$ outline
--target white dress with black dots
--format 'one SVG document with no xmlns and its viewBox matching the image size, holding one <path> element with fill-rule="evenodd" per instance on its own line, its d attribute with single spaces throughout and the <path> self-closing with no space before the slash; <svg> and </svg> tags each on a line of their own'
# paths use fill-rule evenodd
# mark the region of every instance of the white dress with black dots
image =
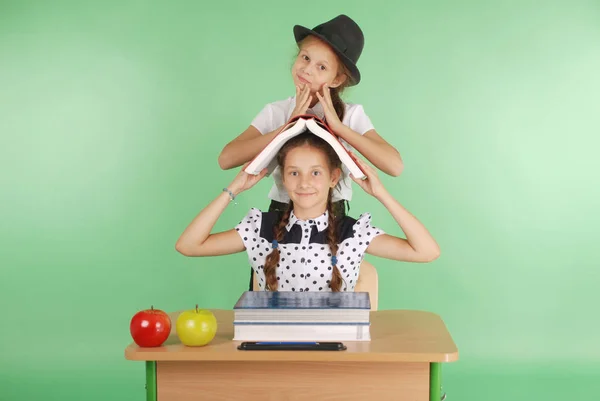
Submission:
<svg viewBox="0 0 600 401">
<path fill-rule="evenodd" d="M 284 230 L 284 237 L 277 245 L 280 251 L 280 260 L 276 270 L 279 291 L 331 291 L 329 285 L 332 275 L 332 257 L 327 239 L 327 231 L 329 216 L 327 212 L 313 220 L 304 221 L 296 218 L 293 211 Z M 380 229 L 370 225 L 371 215 L 365 212 L 357 220 L 347 216 L 343 217 L 337 224 L 338 249 L 337 254 L 337 266 L 342 276 L 342 291 L 353 291 L 359 274 L 360 265 L 370 241 L 376 236 L 385 233 Z M 266 290 L 266 285 L 263 268 L 267 256 L 273 251 L 274 227 L 279 221 L 282 212 L 263 212 L 253 207 L 246 216 L 235 228 L 244 242 L 250 263 L 256 275 L 260 290 Z"/>
</svg>

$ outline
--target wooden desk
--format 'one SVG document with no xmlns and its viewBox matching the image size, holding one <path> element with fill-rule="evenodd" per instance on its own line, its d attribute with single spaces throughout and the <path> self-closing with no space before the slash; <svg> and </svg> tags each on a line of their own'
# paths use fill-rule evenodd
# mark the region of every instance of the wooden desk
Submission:
<svg viewBox="0 0 600 401">
<path fill-rule="evenodd" d="M 179 342 L 174 327 L 179 312 L 170 314 L 173 328 L 171 335 L 163 346 L 155 348 L 142 348 L 133 343 L 125 349 L 125 359 L 146 361 L 146 389 L 148 401 L 229 400 L 258 400 L 262 401 L 299 400 L 361 400 L 383 400 L 439 401 L 441 397 L 441 363 L 458 360 L 457 348 L 440 317 L 427 311 L 395 310 L 371 312 L 371 342 L 345 342 L 347 351 L 241 351 L 236 348 L 240 342 L 233 342 L 233 310 L 213 310 L 218 322 L 218 331 L 213 341 L 205 347 L 186 347 Z"/>
</svg>

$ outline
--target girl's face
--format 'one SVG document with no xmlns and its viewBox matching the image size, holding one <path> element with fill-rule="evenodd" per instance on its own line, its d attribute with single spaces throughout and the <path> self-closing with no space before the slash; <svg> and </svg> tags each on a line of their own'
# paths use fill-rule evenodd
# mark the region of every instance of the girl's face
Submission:
<svg viewBox="0 0 600 401">
<path fill-rule="evenodd" d="M 327 83 L 331 88 L 336 87 L 345 81 L 345 75 L 341 74 L 338 76 L 339 66 L 338 57 L 329 46 L 314 36 L 308 36 L 302 43 L 297 57 L 292 69 L 292 76 L 295 84 L 301 88 L 305 85 L 309 85 L 312 94 L 322 89 L 323 84 Z"/>
<path fill-rule="evenodd" d="M 336 185 L 341 175 L 341 171 L 338 167 L 331 172 L 326 156 L 323 151 L 306 144 L 290 150 L 287 154 L 282 171 L 282 180 L 290 198 L 294 204 L 294 212 L 300 219 L 315 217 L 323 213 L 327 206 L 329 190 Z"/>
</svg>

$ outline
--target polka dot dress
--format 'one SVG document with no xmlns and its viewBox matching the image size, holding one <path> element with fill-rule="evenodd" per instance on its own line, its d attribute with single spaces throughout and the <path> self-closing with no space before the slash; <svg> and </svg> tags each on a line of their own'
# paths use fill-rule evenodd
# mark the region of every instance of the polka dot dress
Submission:
<svg viewBox="0 0 600 401">
<path fill-rule="evenodd" d="M 279 291 L 331 291 L 329 285 L 332 275 L 332 256 L 327 237 L 327 232 L 329 216 L 327 212 L 313 220 L 299 220 L 292 211 L 288 223 L 284 229 L 284 237 L 277 245 L 280 252 L 280 260 L 276 270 Z M 385 232 L 370 225 L 371 215 L 365 212 L 357 220 L 347 216 L 341 219 L 337 225 L 338 250 L 336 255 L 338 268 L 343 278 L 341 291 L 353 291 L 359 274 L 360 264 L 364 257 L 365 251 L 374 237 Z M 279 221 L 281 212 L 263 212 L 253 207 L 246 216 L 235 228 L 244 242 L 250 263 L 256 275 L 260 291 L 267 289 L 263 268 L 267 257 L 273 250 L 274 233 L 273 228 Z"/>
</svg>

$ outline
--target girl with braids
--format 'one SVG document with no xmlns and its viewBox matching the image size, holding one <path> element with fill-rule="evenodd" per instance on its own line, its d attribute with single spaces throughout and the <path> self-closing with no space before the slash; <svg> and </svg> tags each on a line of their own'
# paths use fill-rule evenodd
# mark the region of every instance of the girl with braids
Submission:
<svg viewBox="0 0 600 401">
<path fill-rule="evenodd" d="M 357 163 L 367 176 L 366 180 L 353 179 L 358 185 L 384 205 L 406 235 L 406 239 L 386 234 L 370 224 L 371 216 L 367 212 L 356 219 L 345 215 L 339 216 L 334 212 L 333 191 L 342 174 L 340 160 L 335 152 L 325 141 L 307 131 L 291 139 L 282 147 L 277 156 L 278 165 L 282 173 L 282 183 L 290 199 L 284 211 L 263 212 L 253 208 L 235 228 L 228 231 L 211 234 L 212 229 L 229 202 L 242 192 L 251 188 L 266 174 L 266 169 L 256 176 L 247 174 L 242 169 L 229 186 L 190 223 L 177 242 L 176 249 L 185 256 L 215 256 L 246 251 L 253 270 L 257 276 L 260 290 L 281 291 L 353 291 L 360 273 L 360 267 L 365 253 L 394 260 L 414 262 L 430 262 L 439 256 L 438 245 L 425 227 L 390 195 L 381 183 L 375 170 L 357 157 Z"/>
<path fill-rule="evenodd" d="M 361 104 L 344 103 L 340 96 L 345 88 L 357 85 L 361 79 L 361 74 L 356 65 L 364 46 L 364 37 L 361 29 L 354 20 L 345 15 L 340 15 L 311 29 L 296 24 L 293 30 L 298 49 L 297 55 L 291 71 L 296 90 L 296 96 L 267 104 L 253 120 L 247 129 L 224 147 L 219 157 L 219 164 L 224 170 L 237 167 L 253 159 L 291 118 L 304 114 L 313 114 L 325 121 L 331 130 L 338 136 L 345 147 L 350 150 L 355 149 L 380 170 L 391 176 L 399 176 L 403 169 L 403 163 L 399 152 L 378 134 Z M 345 204 L 352 199 L 352 187 L 348 169 L 343 165 L 341 178 L 332 190 L 333 206 L 337 216 L 343 216 L 346 212 Z M 281 170 L 275 169 L 272 174 L 274 182 L 269 194 L 270 202 L 269 210 L 286 211 L 290 199 L 282 183 Z M 252 289 L 252 279 L 250 279 L 250 289 Z"/>
</svg>

